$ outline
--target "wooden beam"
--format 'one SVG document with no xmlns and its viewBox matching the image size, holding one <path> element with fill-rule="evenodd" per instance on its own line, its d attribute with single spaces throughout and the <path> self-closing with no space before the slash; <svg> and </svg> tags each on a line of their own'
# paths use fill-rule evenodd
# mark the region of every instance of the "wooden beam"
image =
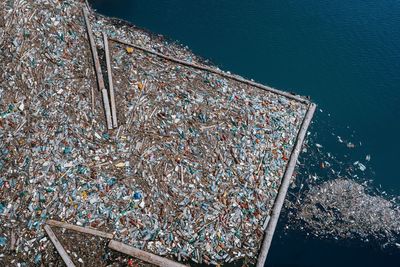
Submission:
<svg viewBox="0 0 400 267">
<path fill-rule="evenodd" d="M 10 250 L 13 251 L 15 250 L 15 245 L 16 241 L 15 232 L 13 228 L 11 231 L 11 241 Z"/>
<path fill-rule="evenodd" d="M 45 225 L 44 228 L 50 239 L 56 248 L 58 252 L 62 258 L 67 267 L 75 267 L 74 263 L 72 261 L 59 241 L 49 225 Z"/>
<path fill-rule="evenodd" d="M 120 40 L 111 38 L 109 40 L 135 48 L 149 53 L 173 62 L 186 66 L 192 67 L 201 70 L 207 71 L 221 76 L 227 78 L 253 86 L 263 90 L 287 97 L 287 98 L 295 100 L 302 103 L 309 104 L 310 101 L 300 96 L 296 95 L 286 92 L 267 86 L 261 84 L 256 82 L 245 79 L 239 76 L 230 74 L 215 68 L 210 67 L 189 62 L 169 56 L 163 54 L 138 45 L 132 44 L 125 41 Z"/>
<path fill-rule="evenodd" d="M 173 267 L 185 267 L 188 265 L 184 265 L 174 261 L 158 256 L 130 246 L 114 240 L 111 240 L 108 246 L 110 248 L 119 252 L 121 252 L 139 259 L 144 261 L 158 266 Z"/>
<path fill-rule="evenodd" d="M 91 8 L 89 3 L 88 0 L 85 0 L 86 7 L 90 10 Z"/>
<path fill-rule="evenodd" d="M 112 239 L 113 237 L 113 235 L 109 233 L 104 232 L 94 229 L 86 227 L 82 227 L 70 224 L 67 223 L 54 220 L 48 220 L 46 223 L 49 225 L 63 228 L 83 233 L 101 237 L 103 238 Z"/>
<path fill-rule="evenodd" d="M 311 103 L 308 108 L 307 112 L 304 118 L 300 129 L 298 133 L 295 145 L 292 150 L 292 152 L 287 166 L 277 195 L 272 210 L 265 232 L 265 234 L 261 249 L 257 261 L 257 267 L 264 267 L 265 262 L 271 245 L 272 240 L 276 227 L 286 195 L 296 164 L 299 155 L 301 151 L 302 145 L 307 132 L 308 127 L 310 123 L 316 108 L 315 104 Z"/>
<path fill-rule="evenodd" d="M 102 94 L 104 108 L 106 119 L 108 129 L 112 129 L 112 124 L 110 108 L 110 104 L 109 102 L 107 90 L 105 88 L 103 76 L 97 50 L 96 44 L 94 40 L 92 29 L 90 25 L 90 22 L 88 17 L 88 13 L 87 9 L 84 7 L 82 8 L 86 25 L 88 35 L 94 63 L 96 75 L 97 77 L 98 89 Z M 92 109 L 94 109 L 94 93 L 92 89 Z"/>
<path fill-rule="evenodd" d="M 104 31 L 103 34 L 104 46 L 105 52 L 107 69 L 109 88 L 110 99 L 111 107 L 111 111 L 113 127 L 116 128 L 118 127 L 115 99 L 114 92 L 112 76 L 111 63 L 110 57 L 111 57 L 109 50 L 108 39 L 107 35 Z"/>
</svg>

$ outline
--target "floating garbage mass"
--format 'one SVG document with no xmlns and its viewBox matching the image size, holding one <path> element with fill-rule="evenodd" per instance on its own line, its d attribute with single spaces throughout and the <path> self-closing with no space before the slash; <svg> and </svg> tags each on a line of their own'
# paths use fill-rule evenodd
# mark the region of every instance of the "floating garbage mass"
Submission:
<svg viewBox="0 0 400 267">
<path fill-rule="evenodd" d="M 398 247 L 400 240 L 400 197 L 395 190 L 384 190 L 381 185 L 377 184 L 376 174 L 370 163 L 372 157 L 367 150 L 362 148 L 362 142 L 357 139 L 355 131 L 348 126 L 347 134 L 342 131 L 337 136 L 338 129 L 331 125 L 329 118 L 330 114 L 324 115 L 324 111 L 320 109 L 315 119 L 315 125 L 324 129 L 329 135 L 320 135 L 318 130 L 313 129 L 302 151 L 307 153 L 303 155 L 297 171 L 300 179 L 296 179 L 292 185 L 292 189 L 287 199 L 286 206 L 287 223 L 284 229 L 289 230 L 301 231 L 311 238 L 324 239 L 328 241 L 336 240 L 340 242 L 357 241 L 357 246 L 369 243 L 368 246 L 380 247 L 390 254 L 392 249 Z M 333 141 L 338 142 L 333 146 L 334 152 L 328 150 L 333 148 L 325 145 Z"/>
<path fill-rule="evenodd" d="M 91 12 L 88 17 L 93 30 L 95 46 L 90 46 L 82 10 L 85 2 L 76 0 L 45 0 L 31 1 L 18 0 L 0 2 L 0 66 L 1 70 L 0 95 L 0 260 L 6 263 L 33 264 L 48 263 L 53 260 L 43 227 L 48 218 L 103 230 L 112 233 L 115 239 L 152 253 L 200 263 L 215 264 L 256 257 L 264 234 L 265 224 L 272 207 L 301 125 L 308 108 L 307 101 L 300 101 L 274 91 L 262 90 L 250 82 L 246 83 L 204 62 L 186 49 L 120 21 L 103 17 Z M 91 50 L 97 49 L 102 63 L 104 58 L 102 32 L 111 37 L 109 46 L 115 94 L 115 102 L 119 127 L 111 131 L 104 118 L 109 115 L 102 108 L 108 100 L 108 95 L 98 91 Z M 204 67 L 203 69 L 181 64 L 115 40 L 123 40 L 156 52 Z M 85 239 L 78 245 L 85 246 Z"/>
<path fill-rule="evenodd" d="M 395 244 L 399 241 L 400 233 L 400 209 L 396 202 L 385 199 L 381 196 L 368 193 L 368 187 L 364 184 L 358 183 L 353 180 L 342 178 L 329 181 L 313 187 L 303 194 L 303 198 L 298 201 L 302 203 L 296 206 L 296 211 L 291 217 L 291 223 L 294 225 L 301 225 L 310 233 L 316 236 L 320 236 L 339 239 L 360 239 L 366 241 L 372 240 L 381 241 L 386 244 Z"/>
</svg>

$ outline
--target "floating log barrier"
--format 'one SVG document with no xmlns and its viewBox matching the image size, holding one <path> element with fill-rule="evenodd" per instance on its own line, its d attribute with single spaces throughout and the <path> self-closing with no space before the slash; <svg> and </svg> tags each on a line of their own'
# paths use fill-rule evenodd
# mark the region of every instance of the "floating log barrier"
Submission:
<svg viewBox="0 0 400 267">
<path fill-rule="evenodd" d="M 108 40 L 107 34 L 104 31 L 103 34 L 104 48 L 105 52 L 107 69 L 108 78 L 109 90 L 111 107 L 112 123 L 114 128 L 117 128 L 118 126 L 115 100 L 113 83 L 112 76 L 111 64 Z"/>
<path fill-rule="evenodd" d="M 15 245 L 16 241 L 15 232 L 13 228 L 11 231 L 11 241 L 10 250 L 13 251 L 15 250 Z"/>
<path fill-rule="evenodd" d="M 281 211 L 292 176 L 296 165 L 297 160 L 301 150 L 303 142 L 307 132 L 308 127 L 310 123 L 316 108 L 315 104 L 311 103 L 308 108 L 307 112 L 304 118 L 299 132 L 297 136 L 296 143 L 293 149 L 287 166 L 277 195 L 274 204 L 268 223 L 260 252 L 257 261 L 257 267 L 263 267 L 265 263 L 271 244 L 272 240 L 276 227 Z"/>
<path fill-rule="evenodd" d="M 184 265 L 168 259 L 149 253 L 133 247 L 114 240 L 111 240 L 108 246 L 112 249 L 126 254 L 134 257 L 144 261 L 158 266 L 173 267 L 187 267 L 187 265 Z"/>
<path fill-rule="evenodd" d="M 112 234 L 100 231 L 90 228 L 86 227 L 82 227 L 70 224 L 67 223 L 54 220 L 48 220 L 46 223 L 49 225 L 63 228 L 79 232 L 96 236 L 104 238 L 110 239 L 114 238 Z"/>
<path fill-rule="evenodd" d="M 107 91 L 105 88 L 104 81 L 101 68 L 97 50 L 95 41 L 94 40 L 93 34 L 88 16 L 88 12 L 86 8 L 82 8 L 86 25 L 88 35 L 91 49 L 97 78 L 98 86 L 98 90 L 101 91 L 102 96 L 103 100 L 105 114 L 106 118 L 107 126 L 108 129 L 112 129 L 112 122 L 110 109 L 110 105 Z M 95 103 L 94 97 L 94 93 L 93 88 L 91 92 L 92 96 L 92 111 L 94 111 Z"/>
<path fill-rule="evenodd" d="M 241 77 L 230 74 L 217 69 L 189 62 L 169 56 L 163 54 L 149 49 L 141 46 L 129 43 L 125 41 L 112 38 L 108 39 L 110 40 L 128 46 L 133 47 L 165 59 L 179 64 L 210 72 L 236 81 L 244 83 L 251 86 L 254 86 L 260 89 L 264 90 L 298 101 L 309 105 L 310 101 L 300 96 L 296 95 L 269 87 L 256 82 L 245 79 Z"/>
<path fill-rule="evenodd" d="M 174 261 L 152 254 L 130 246 L 124 244 L 115 240 L 112 240 L 114 236 L 111 234 L 86 227 L 82 227 L 63 222 L 58 221 L 54 220 L 47 220 L 45 229 L 47 233 L 46 227 L 52 232 L 55 238 L 55 236 L 51 229 L 49 225 L 75 231 L 86 234 L 88 234 L 104 238 L 111 239 L 109 246 L 110 248 L 115 250 L 137 258 L 142 260 L 159 266 L 182 267 L 187 266 L 178 263 Z"/>
<path fill-rule="evenodd" d="M 75 267 L 75 266 L 71 259 L 68 255 L 56 236 L 49 225 L 45 225 L 44 228 L 50 239 L 56 248 L 58 252 L 62 258 L 67 267 Z"/>
</svg>

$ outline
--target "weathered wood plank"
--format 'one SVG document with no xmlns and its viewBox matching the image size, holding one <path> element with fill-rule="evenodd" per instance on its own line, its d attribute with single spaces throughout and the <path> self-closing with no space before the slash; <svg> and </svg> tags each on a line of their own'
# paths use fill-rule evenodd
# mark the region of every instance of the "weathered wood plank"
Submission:
<svg viewBox="0 0 400 267">
<path fill-rule="evenodd" d="M 113 239 L 113 235 L 109 233 L 104 232 L 94 229 L 86 227 L 82 227 L 74 225 L 67 223 L 54 220 L 48 220 L 46 223 L 49 225 L 64 228 L 70 230 L 72 230 L 83 233 L 101 237 L 109 239 Z"/>
<path fill-rule="evenodd" d="M 75 267 L 74 263 L 72 261 L 61 244 L 49 225 L 45 225 L 44 228 L 50 239 L 56 248 L 58 252 L 62 258 L 67 267 Z"/>
<path fill-rule="evenodd" d="M 96 44 L 94 40 L 92 29 L 90 25 L 90 22 L 88 16 L 88 12 L 86 8 L 82 8 L 86 25 L 88 35 L 94 64 L 95 68 L 95 72 L 97 77 L 98 89 L 102 94 L 103 102 L 107 125 L 108 129 L 112 129 L 112 122 L 111 118 L 110 105 L 108 97 L 107 91 L 105 88 L 100 62 L 98 55 Z M 94 100 L 94 93 L 92 89 L 92 109 L 94 110 L 95 103 Z"/>
<path fill-rule="evenodd" d="M 182 65 L 187 66 L 217 74 L 223 77 L 247 84 L 247 85 L 254 86 L 260 89 L 284 96 L 291 99 L 298 101 L 302 103 L 309 104 L 310 102 L 309 100 L 300 96 L 296 95 L 283 91 L 252 81 L 245 79 L 241 77 L 224 72 L 215 68 L 210 67 L 189 62 L 169 56 L 163 54 L 149 49 L 141 46 L 129 43 L 125 41 L 111 38 L 109 40 L 135 48 L 149 53 L 165 59 Z"/>
<path fill-rule="evenodd" d="M 299 155 L 301 151 L 302 145 L 307 132 L 308 127 L 310 123 L 316 108 L 315 104 L 311 103 L 308 108 L 307 112 L 304 118 L 300 129 L 298 133 L 296 142 L 291 154 L 289 161 L 287 166 L 277 195 L 272 210 L 267 226 L 261 249 L 257 261 L 257 267 L 264 267 L 265 262 L 271 245 L 272 240 L 276 227 L 286 195 L 296 164 Z"/>
<path fill-rule="evenodd" d="M 110 58 L 111 56 L 109 51 L 108 38 L 105 32 L 103 32 L 104 47 L 105 51 L 106 58 L 107 72 L 108 76 L 109 90 L 111 107 L 111 111 L 113 127 L 116 128 L 118 127 L 116 108 L 115 100 L 113 83 L 111 66 L 111 62 Z"/>
<path fill-rule="evenodd" d="M 133 247 L 114 240 L 111 240 L 108 246 L 112 249 L 126 254 L 134 257 L 144 261 L 158 266 L 173 267 L 183 267 L 187 266 L 165 258 L 149 253 Z"/>
</svg>

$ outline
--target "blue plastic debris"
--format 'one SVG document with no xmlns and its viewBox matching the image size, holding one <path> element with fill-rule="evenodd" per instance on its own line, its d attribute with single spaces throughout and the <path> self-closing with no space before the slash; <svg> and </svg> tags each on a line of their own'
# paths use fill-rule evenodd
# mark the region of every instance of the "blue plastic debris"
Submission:
<svg viewBox="0 0 400 267">
<path fill-rule="evenodd" d="M 142 194 L 139 192 L 135 192 L 133 196 L 134 199 L 136 200 L 140 200 L 142 198 Z"/>
<path fill-rule="evenodd" d="M 116 184 L 117 180 L 115 178 L 111 178 L 107 180 L 107 184 L 110 186 L 114 186 L 112 185 Z"/>
<path fill-rule="evenodd" d="M 39 253 L 35 256 L 34 260 L 35 264 L 39 264 L 41 262 L 42 258 L 42 257 L 41 253 Z"/>
<path fill-rule="evenodd" d="M 7 238 L 5 237 L 0 237 L 0 246 L 5 246 L 7 242 Z"/>
<path fill-rule="evenodd" d="M 103 135 L 102 135 L 105 140 L 109 140 L 110 138 L 110 137 L 109 133 L 103 133 Z"/>
<path fill-rule="evenodd" d="M 72 152 L 72 148 L 70 147 L 65 147 L 63 151 L 64 154 L 70 154 Z"/>
</svg>

